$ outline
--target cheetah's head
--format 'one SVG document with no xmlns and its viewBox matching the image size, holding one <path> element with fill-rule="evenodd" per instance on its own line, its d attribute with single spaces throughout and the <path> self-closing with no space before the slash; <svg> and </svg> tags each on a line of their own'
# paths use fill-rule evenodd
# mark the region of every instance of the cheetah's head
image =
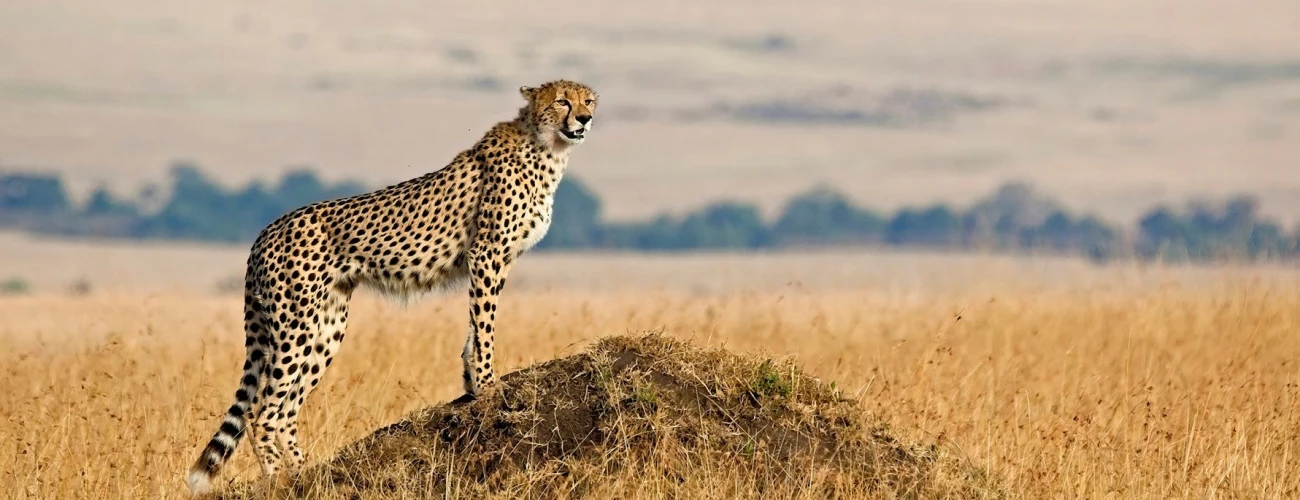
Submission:
<svg viewBox="0 0 1300 500">
<path fill-rule="evenodd" d="M 543 141 L 551 144 L 558 138 L 563 144 L 574 145 L 582 143 L 592 126 L 593 114 L 597 106 L 598 96 L 594 90 L 583 84 L 566 80 L 558 80 L 546 83 L 538 87 L 521 86 L 520 91 L 529 104 L 520 111 L 524 117 L 535 125 Z"/>
</svg>

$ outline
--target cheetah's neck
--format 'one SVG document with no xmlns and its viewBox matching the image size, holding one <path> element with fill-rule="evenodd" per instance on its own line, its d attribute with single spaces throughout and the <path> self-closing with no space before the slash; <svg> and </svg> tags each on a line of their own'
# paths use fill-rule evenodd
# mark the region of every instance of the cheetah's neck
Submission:
<svg viewBox="0 0 1300 500">
<path fill-rule="evenodd" d="M 553 157 L 560 160 L 560 168 L 567 162 L 571 145 L 560 139 L 553 133 L 549 134 L 543 132 L 537 125 L 527 118 L 521 109 L 521 115 L 508 124 L 518 133 L 540 148 L 543 154 L 548 154 Z"/>
</svg>

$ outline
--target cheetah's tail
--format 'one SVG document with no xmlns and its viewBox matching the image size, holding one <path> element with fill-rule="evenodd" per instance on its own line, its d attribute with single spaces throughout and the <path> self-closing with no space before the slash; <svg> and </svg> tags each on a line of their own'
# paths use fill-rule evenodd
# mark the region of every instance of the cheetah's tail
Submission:
<svg viewBox="0 0 1300 500">
<path fill-rule="evenodd" d="M 252 399 L 259 389 L 259 377 L 262 363 L 258 352 L 250 351 L 250 361 L 241 379 L 239 388 L 235 396 L 235 403 L 230 407 L 219 428 L 188 472 L 187 481 L 193 496 L 198 496 L 208 492 L 211 488 L 211 481 L 219 472 L 235 449 L 246 428 L 252 405 Z"/>
</svg>

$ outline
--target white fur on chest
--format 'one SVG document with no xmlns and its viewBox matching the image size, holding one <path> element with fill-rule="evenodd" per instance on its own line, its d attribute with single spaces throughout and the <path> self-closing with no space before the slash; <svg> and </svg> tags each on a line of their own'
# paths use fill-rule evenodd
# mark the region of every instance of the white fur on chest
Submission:
<svg viewBox="0 0 1300 500">
<path fill-rule="evenodd" d="M 548 190 L 540 190 L 533 193 L 529 215 L 536 224 L 528 230 L 527 234 L 521 241 L 519 252 L 529 250 L 542 240 L 551 226 L 555 194 L 562 179 L 567 163 L 563 158 L 551 164 L 542 164 L 542 168 L 553 167 L 555 171 Z"/>
</svg>

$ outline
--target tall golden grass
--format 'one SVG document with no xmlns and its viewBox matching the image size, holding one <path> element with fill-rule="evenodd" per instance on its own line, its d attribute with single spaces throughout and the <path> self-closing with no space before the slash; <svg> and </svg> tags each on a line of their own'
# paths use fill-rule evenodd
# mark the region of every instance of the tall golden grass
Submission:
<svg viewBox="0 0 1300 500">
<path fill-rule="evenodd" d="M 1300 285 L 1225 282 L 1215 286 L 1154 288 L 1126 291 L 1054 291 L 896 297 L 855 291 L 734 293 L 705 297 L 670 293 L 506 293 L 499 316 L 498 353 L 505 371 L 573 352 L 604 335 L 657 329 L 698 344 L 791 357 L 808 371 L 859 398 L 901 438 L 934 443 L 989 471 L 1016 498 L 1276 498 L 1300 496 L 1300 417 L 1296 414 L 1300 375 Z M 231 402 L 243 356 L 238 297 L 9 297 L 0 301 L 0 493 L 16 498 L 175 498 L 187 495 L 182 476 Z M 460 296 L 433 298 L 402 309 L 360 294 L 353 309 L 348 340 L 302 417 L 301 442 L 312 462 L 417 408 L 442 403 L 460 394 L 459 359 L 465 312 Z M 246 441 L 240 445 L 222 480 L 255 478 L 259 471 Z"/>
</svg>

